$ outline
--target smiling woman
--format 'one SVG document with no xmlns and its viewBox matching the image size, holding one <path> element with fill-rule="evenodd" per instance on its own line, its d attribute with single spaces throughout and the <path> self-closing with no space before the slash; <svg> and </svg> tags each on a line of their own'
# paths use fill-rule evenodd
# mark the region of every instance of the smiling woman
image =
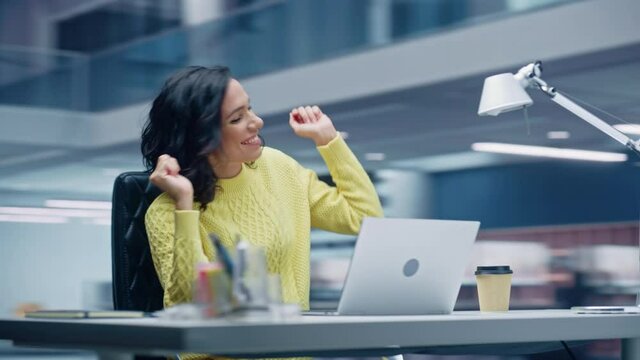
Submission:
<svg viewBox="0 0 640 360">
<path fill-rule="evenodd" d="M 221 128 L 222 137 L 220 145 L 208 156 L 217 176 L 221 178 L 230 178 L 235 176 L 240 172 L 243 163 L 255 161 L 260 156 L 262 149 L 262 142 L 257 134 L 264 125 L 263 120 L 254 113 L 249 102 L 249 97 L 237 80 L 231 78 L 227 88 L 221 111 L 222 115 Z"/>
<path fill-rule="evenodd" d="M 283 302 L 299 304 L 304 310 L 309 308 L 310 227 L 348 234 L 357 234 L 364 216 L 382 216 L 381 205 L 372 183 L 357 159 L 337 132 L 330 118 L 317 106 L 296 107 L 290 111 L 289 124 L 296 135 L 312 140 L 326 163 L 336 187 L 332 187 L 319 180 L 316 174 L 280 151 L 264 146 L 259 133 L 265 123 L 251 108 L 248 94 L 226 67 L 190 67 L 180 71 L 168 79 L 154 102 L 143 131 L 141 149 L 153 183 L 164 191 L 148 209 L 145 221 L 155 268 L 164 290 L 164 307 L 191 301 L 191 288 L 197 262 L 214 260 L 216 254 L 207 235 L 216 234 L 225 248 L 233 247 L 238 236 L 266 250 L 268 272 L 280 275 Z"/>
</svg>

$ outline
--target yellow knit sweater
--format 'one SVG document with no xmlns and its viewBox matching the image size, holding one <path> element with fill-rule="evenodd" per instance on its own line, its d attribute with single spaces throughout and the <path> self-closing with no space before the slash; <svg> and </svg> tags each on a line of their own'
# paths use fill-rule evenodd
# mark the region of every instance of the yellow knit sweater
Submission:
<svg viewBox="0 0 640 360">
<path fill-rule="evenodd" d="M 208 237 L 209 232 L 217 234 L 224 246 L 230 249 L 234 247 L 237 233 L 251 243 L 263 246 L 266 251 L 269 272 L 280 274 L 284 302 L 300 304 L 303 309 L 309 309 L 310 231 L 311 227 L 347 234 L 358 233 L 363 218 L 367 216 L 382 217 L 382 209 L 373 185 L 361 165 L 341 137 L 337 136 L 328 145 L 316 147 L 326 163 L 336 187 L 331 187 L 319 180 L 314 172 L 304 168 L 293 159 L 278 150 L 265 147 L 259 159 L 251 166 L 244 165 L 239 175 L 230 179 L 219 179 L 214 201 L 208 204 L 204 211 L 198 211 L 200 204 L 194 203 L 194 210 L 176 211 L 174 201 L 165 193 L 159 196 L 147 210 L 145 223 L 155 267 L 164 291 L 164 307 L 191 300 L 191 286 L 195 276 L 195 263 L 213 259 L 215 254 Z"/>
</svg>

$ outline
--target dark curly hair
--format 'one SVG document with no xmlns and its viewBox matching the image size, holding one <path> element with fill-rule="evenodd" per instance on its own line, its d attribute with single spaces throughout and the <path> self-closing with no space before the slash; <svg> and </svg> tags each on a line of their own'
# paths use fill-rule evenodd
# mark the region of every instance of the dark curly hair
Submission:
<svg viewBox="0 0 640 360">
<path fill-rule="evenodd" d="M 160 155 L 167 154 L 177 159 L 181 169 L 180 173 L 192 182 L 194 190 L 194 200 L 201 204 L 201 209 L 205 209 L 207 204 L 213 201 L 217 179 L 207 157 L 221 143 L 221 106 L 231 75 L 228 67 L 218 66 L 210 68 L 198 66 L 190 66 L 175 73 L 165 82 L 159 94 L 154 100 L 142 133 L 141 149 L 147 171 L 153 171 Z"/>
</svg>

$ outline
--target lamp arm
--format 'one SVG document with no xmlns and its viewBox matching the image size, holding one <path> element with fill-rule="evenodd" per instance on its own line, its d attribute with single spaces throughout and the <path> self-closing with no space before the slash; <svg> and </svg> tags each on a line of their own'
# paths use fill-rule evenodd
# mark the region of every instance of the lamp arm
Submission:
<svg viewBox="0 0 640 360">
<path fill-rule="evenodd" d="M 545 81 L 540 78 L 542 71 L 542 65 L 540 61 L 536 61 L 523 67 L 514 75 L 515 79 L 519 81 L 523 88 L 532 87 L 536 87 L 545 93 L 556 103 L 592 125 L 601 131 L 613 138 L 633 151 L 640 156 L 640 141 L 634 141 L 613 127 L 560 93 L 553 87 L 549 86 Z"/>
<path fill-rule="evenodd" d="M 592 125 L 598 129 L 616 140 L 638 154 L 640 154 L 640 145 L 638 142 L 631 139 L 621 132 L 566 97 L 551 87 L 548 91 L 542 90 L 551 96 L 551 100 Z"/>
</svg>

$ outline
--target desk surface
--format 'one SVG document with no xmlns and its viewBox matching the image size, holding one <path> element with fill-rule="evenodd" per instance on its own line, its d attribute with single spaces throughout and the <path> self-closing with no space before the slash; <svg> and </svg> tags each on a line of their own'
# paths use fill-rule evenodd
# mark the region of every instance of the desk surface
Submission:
<svg viewBox="0 0 640 360">
<path fill-rule="evenodd" d="M 332 356 L 362 353 L 384 354 L 420 352 L 427 348 L 465 345 L 533 343 L 620 338 L 640 338 L 640 314 L 591 315 L 575 314 L 568 310 L 537 310 L 533 311 L 512 311 L 505 313 L 457 312 L 450 315 L 413 316 L 308 316 L 282 321 L 234 318 L 192 321 L 151 318 L 135 319 L 71 320 L 44 320 L 13 318 L 0 318 L 0 339 L 13 340 L 16 345 L 77 348 L 152 353 L 199 352 L 239 357 L 312 355 L 317 356 Z"/>
</svg>

